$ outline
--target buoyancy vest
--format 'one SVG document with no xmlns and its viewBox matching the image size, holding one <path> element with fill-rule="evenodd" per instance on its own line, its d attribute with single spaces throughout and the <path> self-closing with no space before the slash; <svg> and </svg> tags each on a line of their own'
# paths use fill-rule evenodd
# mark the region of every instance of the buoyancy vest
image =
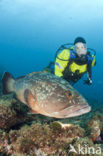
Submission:
<svg viewBox="0 0 103 156">
<path fill-rule="evenodd" d="M 91 54 L 87 53 L 87 62 L 83 64 L 79 64 L 75 62 L 76 57 L 76 53 L 75 53 L 74 49 L 64 49 L 58 56 L 55 61 L 55 75 L 62 77 L 61 76 L 63 77 L 65 72 L 64 72 L 65 70 L 69 71 L 69 75 L 71 71 L 71 74 L 76 73 L 78 70 L 78 76 L 84 74 L 87 70 L 88 64 L 92 63 L 91 64 L 91 66 L 94 66 L 95 64 L 95 56 L 93 55 L 89 55 Z"/>
</svg>

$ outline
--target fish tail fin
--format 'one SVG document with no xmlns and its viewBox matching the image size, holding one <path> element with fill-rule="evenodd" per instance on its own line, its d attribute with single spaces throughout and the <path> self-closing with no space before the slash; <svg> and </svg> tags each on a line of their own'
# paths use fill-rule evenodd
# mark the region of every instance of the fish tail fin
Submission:
<svg viewBox="0 0 103 156">
<path fill-rule="evenodd" d="M 9 72 L 5 72 L 3 75 L 2 80 L 2 87 L 3 85 L 2 90 L 3 94 L 8 94 L 14 91 L 14 83 L 15 81 L 11 74 Z"/>
</svg>

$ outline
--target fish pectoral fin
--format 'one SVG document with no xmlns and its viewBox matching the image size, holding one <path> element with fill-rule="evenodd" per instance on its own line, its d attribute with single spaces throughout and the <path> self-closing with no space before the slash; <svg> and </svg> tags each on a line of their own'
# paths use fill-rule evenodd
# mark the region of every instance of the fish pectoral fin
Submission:
<svg viewBox="0 0 103 156">
<path fill-rule="evenodd" d="M 36 106 L 37 101 L 35 97 L 33 96 L 31 91 L 28 89 L 26 89 L 24 93 L 24 98 L 27 105 L 32 109 Z"/>
<path fill-rule="evenodd" d="M 29 114 L 39 114 L 37 111 L 30 109 L 28 113 Z"/>
</svg>

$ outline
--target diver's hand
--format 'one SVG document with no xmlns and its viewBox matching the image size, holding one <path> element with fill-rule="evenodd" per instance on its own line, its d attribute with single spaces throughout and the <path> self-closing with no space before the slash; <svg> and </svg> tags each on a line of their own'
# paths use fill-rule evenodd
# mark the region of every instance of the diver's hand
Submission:
<svg viewBox="0 0 103 156">
<path fill-rule="evenodd" d="M 91 85 L 92 85 L 92 80 L 90 79 L 86 79 L 88 80 L 84 80 L 84 84 Z"/>
</svg>

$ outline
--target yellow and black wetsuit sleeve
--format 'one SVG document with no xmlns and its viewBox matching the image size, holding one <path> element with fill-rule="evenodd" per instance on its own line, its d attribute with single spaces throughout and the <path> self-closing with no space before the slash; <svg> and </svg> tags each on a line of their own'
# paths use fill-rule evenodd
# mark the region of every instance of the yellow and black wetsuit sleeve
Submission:
<svg viewBox="0 0 103 156">
<path fill-rule="evenodd" d="M 96 62 L 95 57 L 96 56 L 92 55 L 93 60 L 92 61 L 92 67 L 96 65 Z"/>
<path fill-rule="evenodd" d="M 96 64 L 95 57 L 96 56 L 92 55 L 92 60 L 90 61 L 89 62 L 87 65 L 88 78 L 91 79 L 92 71 L 91 67 L 95 66 Z"/>
<path fill-rule="evenodd" d="M 63 73 L 62 73 L 66 67 L 69 61 L 70 54 L 70 50 L 69 49 L 65 49 L 59 54 L 58 55 L 56 58 L 55 63 L 55 72 L 54 70 L 55 75 L 59 76 L 60 77 L 64 76 L 63 75 Z"/>
</svg>

